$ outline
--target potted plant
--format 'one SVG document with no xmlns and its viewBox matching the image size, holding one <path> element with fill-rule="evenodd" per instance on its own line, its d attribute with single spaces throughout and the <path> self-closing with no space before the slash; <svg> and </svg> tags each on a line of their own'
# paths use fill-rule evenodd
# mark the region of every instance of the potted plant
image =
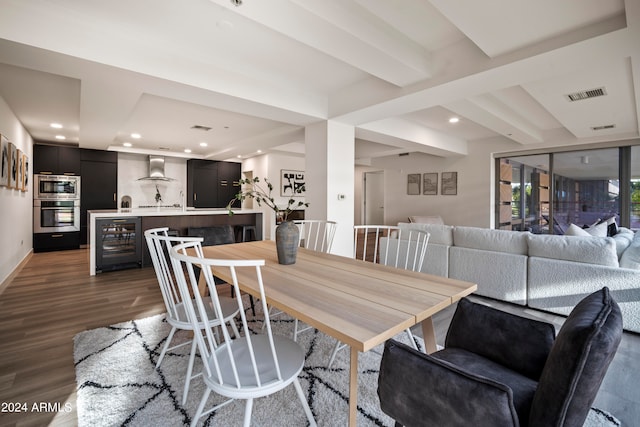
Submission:
<svg viewBox="0 0 640 427">
<path fill-rule="evenodd" d="M 273 186 L 267 178 L 263 179 L 265 186 L 261 184 L 260 178 L 256 177 L 252 179 L 240 179 L 239 185 L 250 185 L 250 188 L 239 191 L 226 207 L 230 215 L 233 215 L 232 204 L 238 200 L 241 202 L 248 198 L 254 199 L 259 206 L 265 205 L 270 208 L 275 212 L 276 218 L 282 218 L 282 222 L 276 227 L 276 245 L 279 263 L 286 265 L 295 263 L 299 241 L 299 229 L 293 222 L 288 220 L 289 214 L 299 207 L 308 207 L 309 203 L 289 198 L 284 208 L 279 207 L 272 196 Z M 296 192 L 302 193 L 305 189 L 302 185 Z"/>
</svg>

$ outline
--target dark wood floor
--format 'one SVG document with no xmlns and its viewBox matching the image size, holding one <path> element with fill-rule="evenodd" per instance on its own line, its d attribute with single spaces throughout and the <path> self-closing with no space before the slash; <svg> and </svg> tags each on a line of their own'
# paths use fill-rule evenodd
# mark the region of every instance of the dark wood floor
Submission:
<svg viewBox="0 0 640 427">
<path fill-rule="evenodd" d="M 0 295 L 0 391 L 0 426 L 72 426 L 77 424 L 75 390 L 76 386 L 73 358 L 73 337 L 81 331 L 133 319 L 151 316 L 165 311 L 153 268 L 135 269 L 106 273 L 89 277 L 88 250 L 76 250 L 33 254 L 27 263 Z M 67 402 L 71 409 L 58 412 L 33 412 L 33 405 L 43 403 L 64 407 Z M 23 410 L 26 403 L 27 412 L 16 412 L 15 403 Z"/>
</svg>

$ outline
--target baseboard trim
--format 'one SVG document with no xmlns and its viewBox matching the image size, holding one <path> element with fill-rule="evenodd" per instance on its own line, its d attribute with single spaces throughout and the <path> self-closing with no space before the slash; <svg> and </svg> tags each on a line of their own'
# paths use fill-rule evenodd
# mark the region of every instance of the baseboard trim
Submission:
<svg viewBox="0 0 640 427">
<path fill-rule="evenodd" d="M 0 285 L 0 297 L 4 291 L 13 280 L 21 271 L 30 259 L 33 254 L 33 249 L 31 249 L 25 256 L 22 260 L 7 277 Z"/>
</svg>

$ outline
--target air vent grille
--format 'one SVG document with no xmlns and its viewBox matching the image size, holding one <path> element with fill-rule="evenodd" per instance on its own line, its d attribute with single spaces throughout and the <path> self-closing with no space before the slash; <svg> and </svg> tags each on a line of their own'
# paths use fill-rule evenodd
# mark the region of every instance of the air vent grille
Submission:
<svg viewBox="0 0 640 427">
<path fill-rule="evenodd" d="M 205 126 L 199 125 L 193 125 L 191 128 L 191 129 L 203 131 L 208 131 L 212 129 L 213 128 Z"/>
<path fill-rule="evenodd" d="M 572 93 L 565 95 L 571 102 L 602 96 L 607 95 L 606 91 L 604 87 L 592 89 Z"/>
<path fill-rule="evenodd" d="M 613 124 L 608 124 L 610 125 L 605 125 L 592 127 L 590 128 L 594 131 L 604 130 L 607 129 L 611 129 L 615 128 L 615 125 Z"/>
</svg>

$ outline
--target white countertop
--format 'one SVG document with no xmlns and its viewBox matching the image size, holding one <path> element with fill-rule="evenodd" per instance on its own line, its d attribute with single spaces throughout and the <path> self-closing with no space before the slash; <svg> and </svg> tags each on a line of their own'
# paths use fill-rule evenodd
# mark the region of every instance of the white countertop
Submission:
<svg viewBox="0 0 640 427">
<path fill-rule="evenodd" d="M 180 208 L 132 208 L 130 209 L 96 210 L 89 210 L 88 213 L 91 218 L 129 217 L 146 216 L 165 216 L 220 215 L 228 215 L 228 210 L 225 208 L 205 208 L 201 209 L 189 208 L 183 210 Z M 246 214 L 263 213 L 259 210 L 239 209 L 233 209 L 233 214 Z"/>
</svg>

